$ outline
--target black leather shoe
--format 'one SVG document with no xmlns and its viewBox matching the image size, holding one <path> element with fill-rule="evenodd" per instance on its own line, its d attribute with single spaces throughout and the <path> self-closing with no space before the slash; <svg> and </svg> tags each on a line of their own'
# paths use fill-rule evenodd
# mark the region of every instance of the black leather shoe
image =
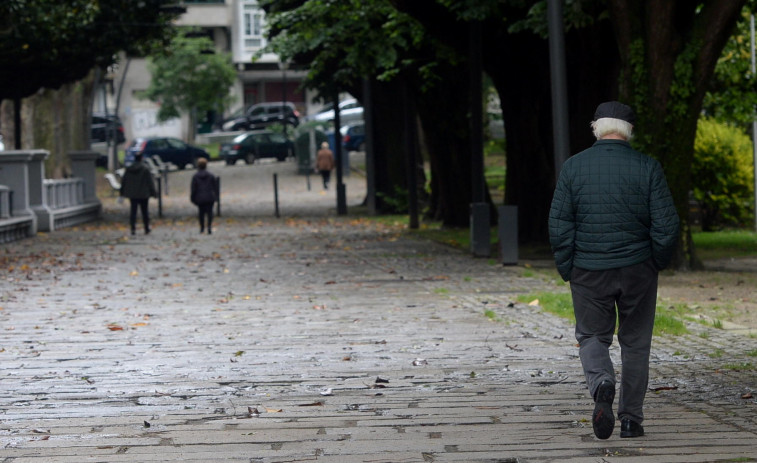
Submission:
<svg viewBox="0 0 757 463">
<path fill-rule="evenodd" d="M 621 419 L 621 438 L 632 438 L 644 436 L 644 430 L 642 425 L 631 420 L 627 418 Z"/>
<path fill-rule="evenodd" d="M 595 399 L 595 407 L 592 418 L 593 428 L 596 437 L 600 439 L 608 439 L 613 433 L 615 423 L 615 419 L 612 407 L 615 394 L 615 386 L 609 381 L 605 380 L 599 386 L 596 392 Z"/>
</svg>

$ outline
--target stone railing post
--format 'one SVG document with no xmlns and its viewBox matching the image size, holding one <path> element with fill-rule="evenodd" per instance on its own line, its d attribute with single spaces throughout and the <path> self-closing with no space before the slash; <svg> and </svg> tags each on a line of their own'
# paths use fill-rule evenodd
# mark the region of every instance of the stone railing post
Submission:
<svg viewBox="0 0 757 463">
<path fill-rule="evenodd" d="M 68 153 L 71 165 L 72 177 L 81 178 L 84 182 L 84 203 L 94 202 L 98 202 L 96 191 L 96 161 L 100 155 L 94 151 L 75 151 Z"/>
<path fill-rule="evenodd" d="M 0 184 L 6 185 L 13 193 L 11 206 L 14 216 L 29 216 L 33 217 L 32 234 L 40 230 L 49 230 L 50 223 L 44 223 L 47 209 L 43 190 L 44 170 L 44 160 L 49 156 L 49 152 L 45 150 L 11 150 L 9 151 L 0 151 Z"/>
</svg>

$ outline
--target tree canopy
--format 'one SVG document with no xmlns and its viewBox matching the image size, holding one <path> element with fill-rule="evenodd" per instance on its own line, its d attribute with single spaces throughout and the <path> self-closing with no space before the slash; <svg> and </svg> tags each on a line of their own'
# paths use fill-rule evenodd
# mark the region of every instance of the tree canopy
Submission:
<svg viewBox="0 0 757 463">
<path fill-rule="evenodd" d="M 165 43 L 172 33 L 172 28 L 168 27 L 178 12 L 163 8 L 171 3 L 167 0 L 65 0 L 4 0 L 0 5 L 0 99 L 19 99 L 31 95 L 40 88 L 56 89 L 67 83 L 81 79 L 95 66 L 105 67 L 113 63 L 117 52 L 122 51 L 132 54 L 143 54 L 156 43 Z"/>
<path fill-rule="evenodd" d="M 194 114 L 199 111 L 221 110 L 233 101 L 229 91 L 237 77 L 229 53 L 215 52 L 213 42 L 209 38 L 193 36 L 191 31 L 184 31 L 171 42 L 170 46 L 151 57 L 148 67 L 152 75 L 151 84 L 145 92 L 145 96 L 161 104 L 157 116 L 159 120 L 164 121 L 171 118 L 179 117 L 182 111 L 190 115 L 190 139 L 194 132 Z"/>
</svg>

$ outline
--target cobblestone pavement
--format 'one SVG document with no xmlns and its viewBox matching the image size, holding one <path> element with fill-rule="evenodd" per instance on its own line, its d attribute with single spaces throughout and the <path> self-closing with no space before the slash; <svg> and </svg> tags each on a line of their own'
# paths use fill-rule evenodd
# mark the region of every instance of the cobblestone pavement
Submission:
<svg viewBox="0 0 757 463">
<path fill-rule="evenodd" d="M 333 192 L 305 188 L 305 178 L 292 174 L 292 163 L 210 168 L 223 177 L 223 210 L 212 235 L 200 235 L 185 194 L 190 172 L 172 173 L 163 213 L 150 235 L 128 236 L 123 206 L 106 197 L 103 222 L 58 231 L 0 247 L 0 385 L 0 462 L 346 462 L 674 462 L 757 461 L 757 404 L 754 398 L 757 339 L 694 323 L 688 336 L 655 339 L 644 438 L 596 440 L 589 421 L 593 403 L 586 393 L 571 324 L 517 299 L 543 291 L 566 291 L 526 265 L 504 266 L 434 243 L 404 238 L 392 228 L 366 222 L 355 216 L 335 217 Z M 279 174 L 282 218 L 274 218 L 266 179 Z M 359 178 L 346 180 L 350 210 L 363 200 Z"/>
</svg>

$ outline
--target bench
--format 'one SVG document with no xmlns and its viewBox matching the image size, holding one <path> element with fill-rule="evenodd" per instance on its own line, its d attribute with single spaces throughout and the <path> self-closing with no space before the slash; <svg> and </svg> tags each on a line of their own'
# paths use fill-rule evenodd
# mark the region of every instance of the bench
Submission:
<svg viewBox="0 0 757 463">
<path fill-rule="evenodd" d="M 106 179 L 110 185 L 114 194 L 114 195 L 119 192 L 121 188 L 121 184 L 115 174 L 108 172 L 110 173 L 105 173 L 104 175 Z"/>
</svg>

